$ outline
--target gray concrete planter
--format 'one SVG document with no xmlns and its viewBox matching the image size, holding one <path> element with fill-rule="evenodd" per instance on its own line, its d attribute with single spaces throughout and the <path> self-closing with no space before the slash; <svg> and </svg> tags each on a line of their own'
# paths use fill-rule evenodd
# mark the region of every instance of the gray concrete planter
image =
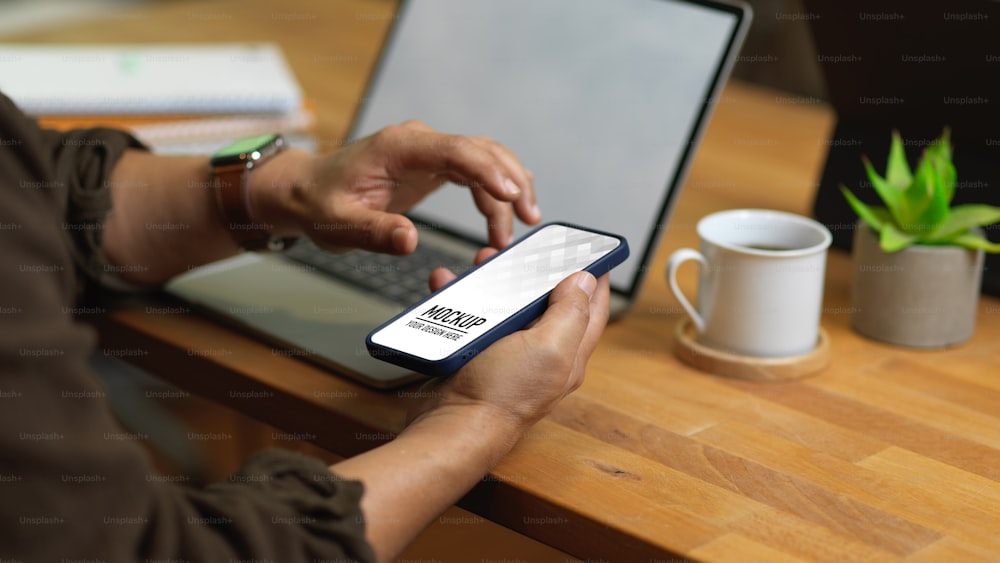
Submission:
<svg viewBox="0 0 1000 563">
<path fill-rule="evenodd" d="M 893 344 L 918 348 L 938 348 L 959 344 L 969 339 L 974 332 L 984 257 L 983 251 L 947 246 L 913 246 L 893 254 L 886 254 L 879 248 L 877 234 L 866 224 L 860 222 L 855 231 L 853 251 L 852 326 L 857 332 L 867 337 Z"/>
</svg>

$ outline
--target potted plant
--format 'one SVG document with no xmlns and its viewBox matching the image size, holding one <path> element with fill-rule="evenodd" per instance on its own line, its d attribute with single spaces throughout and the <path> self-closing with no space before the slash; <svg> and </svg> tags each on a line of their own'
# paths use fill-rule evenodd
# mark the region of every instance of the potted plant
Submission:
<svg viewBox="0 0 1000 563">
<path fill-rule="evenodd" d="M 956 186 L 957 173 L 952 161 L 949 132 L 946 128 L 942 135 L 927 147 L 914 170 L 909 169 L 899 132 L 893 132 L 885 176 L 880 176 L 867 159 L 863 159 L 868 179 L 885 207 L 866 205 L 844 186 L 839 187 L 859 218 L 853 244 L 852 325 L 856 331 L 868 337 L 890 343 L 921 348 L 945 347 L 963 342 L 973 335 L 982 275 L 983 252 L 1000 252 L 1000 245 L 986 240 L 981 228 L 1000 221 L 1000 208 L 981 204 L 950 205 Z"/>
</svg>

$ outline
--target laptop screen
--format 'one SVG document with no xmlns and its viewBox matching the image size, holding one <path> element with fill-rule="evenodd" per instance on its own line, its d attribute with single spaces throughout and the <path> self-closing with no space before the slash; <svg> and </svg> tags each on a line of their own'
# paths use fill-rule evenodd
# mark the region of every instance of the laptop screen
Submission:
<svg viewBox="0 0 1000 563">
<path fill-rule="evenodd" d="M 416 118 L 443 132 L 490 136 L 513 150 L 533 174 L 543 221 L 565 221 L 624 235 L 636 252 L 610 276 L 614 289 L 631 295 L 637 288 L 661 231 L 673 196 L 678 191 L 713 94 L 727 70 L 744 30 L 742 8 L 700 2 L 665 0 L 416 0 L 403 3 L 353 130 L 352 139 L 364 136 L 388 125 Z M 431 195 L 410 213 L 415 218 L 485 244 L 485 222 L 464 187 L 447 186 Z M 517 236 L 529 229 L 518 223 Z"/>
</svg>

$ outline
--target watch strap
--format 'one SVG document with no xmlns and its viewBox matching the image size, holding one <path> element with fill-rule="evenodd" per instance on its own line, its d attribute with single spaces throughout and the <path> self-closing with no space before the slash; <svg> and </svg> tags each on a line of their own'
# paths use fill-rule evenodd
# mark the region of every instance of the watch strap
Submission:
<svg viewBox="0 0 1000 563">
<path fill-rule="evenodd" d="M 236 241 L 241 246 L 251 241 L 262 241 L 266 242 L 269 237 L 269 230 L 267 225 L 254 223 L 250 216 L 248 195 L 249 169 L 244 163 L 220 166 L 213 169 L 217 202 L 227 229 Z"/>
<path fill-rule="evenodd" d="M 249 195 L 249 177 L 252 167 L 243 162 L 212 167 L 214 189 L 218 208 L 225 226 L 236 243 L 245 250 L 260 250 L 279 251 L 292 245 L 299 238 L 295 236 L 278 236 L 270 233 L 271 225 L 255 222 L 250 214 Z"/>
</svg>

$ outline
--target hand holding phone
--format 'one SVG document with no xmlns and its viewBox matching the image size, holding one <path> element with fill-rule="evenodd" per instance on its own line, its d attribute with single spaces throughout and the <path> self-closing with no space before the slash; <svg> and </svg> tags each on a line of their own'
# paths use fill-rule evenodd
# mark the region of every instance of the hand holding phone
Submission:
<svg viewBox="0 0 1000 563">
<path fill-rule="evenodd" d="M 585 270 L 597 276 L 603 275 L 628 258 L 628 246 L 624 237 L 563 223 L 550 223 L 535 229 L 513 244 L 368 334 L 366 344 L 373 357 L 430 375 L 448 375 L 455 372 L 493 342 L 527 325 L 545 310 L 549 294 L 558 283 L 574 272 Z"/>
</svg>

